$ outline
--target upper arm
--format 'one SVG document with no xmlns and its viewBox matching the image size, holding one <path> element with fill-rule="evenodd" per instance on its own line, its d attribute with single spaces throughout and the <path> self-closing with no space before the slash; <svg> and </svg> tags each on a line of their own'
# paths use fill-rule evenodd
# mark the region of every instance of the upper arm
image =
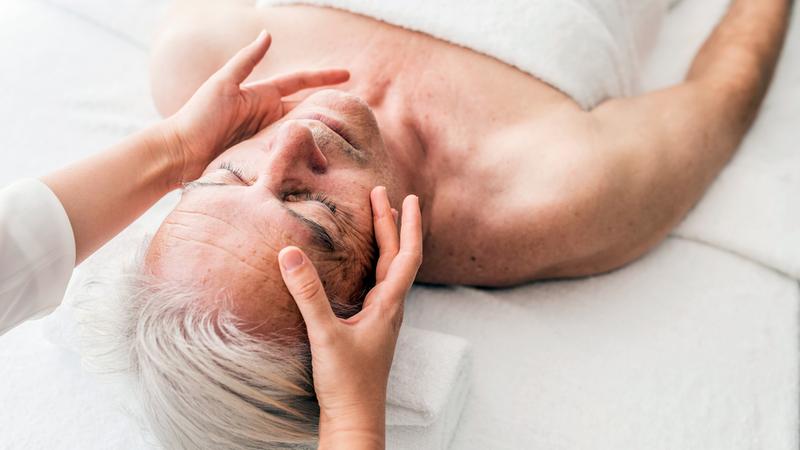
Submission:
<svg viewBox="0 0 800 450">
<path fill-rule="evenodd" d="M 183 106 L 200 86 L 228 60 L 233 54 L 252 40 L 264 26 L 253 6 L 244 1 L 230 2 L 186 0 L 173 3 L 157 34 L 150 61 L 150 77 L 152 96 L 157 109 L 164 116 L 170 116 Z"/>
<path fill-rule="evenodd" d="M 627 264 L 661 241 L 698 199 L 729 156 L 738 141 L 730 136 L 722 112 L 726 95 L 694 84 L 688 84 L 638 97 L 610 101 L 591 112 L 573 110 L 505 128 L 486 148 L 503 148 L 507 151 L 488 153 L 481 158 L 481 182 L 466 186 L 459 180 L 449 192 L 458 193 L 460 201 L 452 201 L 452 211 L 437 205 L 437 213 L 446 220 L 429 224 L 439 238 L 427 248 L 420 279 L 426 281 L 501 286 L 513 285 L 536 279 L 585 276 L 609 271 Z M 462 230 L 450 240 L 446 227 L 460 221 Z M 479 200 L 478 214 L 459 205 Z"/>
<path fill-rule="evenodd" d="M 637 258 L 665 238 L 699 200 L 736 150 L 750 123 L 746 118 L 751 113 L 740 105 L 753 104 L 752 93 L 731 84 L 692 82 L 636 97 L 610 100 L 590 113 L 593 137 L 589 144 L 600 157 L 593 175 L 574 180 L 576 196 L 567 200 L 588 212 L 585 221 L 565 226 L 585 241 L 585 251 L 567 265 L 553 271 L 558 275 L 581 275 L 615 269 Z M 594 169 L 585 166 L 586 173 Z"/>
<path fill-rule="evenodd" d="M 580 224 L 595 245 L 578 257 L 580 263 L 571 262 L 555 274 L 571 275 L 612 269 L 631 261 L 662 240 L 696 203 L 732 156 L 754 120 L 761 102 L 765 95 L 784 39 L 790 2 L 786 0 L 763 2 L 736 0 L 723 20 L 698 53 L 685 82 L 669 88 L 635 97 L 609 100 L 590 113 L 593 137 L 589 145 L 602 155 L 600 177 L 589 177 L 590 184 L 576 178 L 575 192 L 583 193 L 570 201 L 574 204 L 584 204 L 593 218 Z"/>
<path fill-rule="evenodd" d="M 572 277 L 606 272 L 630 263 L 662 240 L 696 203 L 732 155 L 751 124 L 767 86 L 783 39 L 789 1 L 735 1 L 730 13 L 697 56 L 686 82 L 673 87 L 639 96 L 609 100 L 591 112 L 570 113 L 542 126 L 542 118 L 506 133 L 495 148 L 522 145 L 526 147 L 510 157 L 504 153 L 505 164 L 494 167 L 505 190 L 491 199 L 505 198 L 499 206 L 490 200 L 485 208 L 491 212 L 477 219 L 469 216 L 469 230 L 486 229 L 485 235 L 474 237 L 461 233 L 446 247 L 425 253 L 451 255 L 450 259 L 432 260 L 424 265 L 423 277 L 452 267 L 451 258 L 462 263 L 452 271 L 463 278 L 481 278 L 477 284 L 508 285 L 543 278 Z"/>
<path fill-rule="evenodd" d="M 633 261 L 666 237 L 700 198 L 736 148 L 746 126 L 735 132 L 727 98 L 737 93 L 695 83 L 686 83 L 669 89 L 630 98 L 610 100 L 590 113 L 575 114 L 571 119 L 571 139 L 546 144 L 558 158 L 547 162 L 544 172 L 520 181 L 510 197 L 515 203 L 501 233 L 516 240 L 515 248 L 524 249 L 517 256 L 523 278 L 550 278 L 583 276 L 610 271 Z M 531 167 L 542 165 L 541 161 L 531 161 Z"/>
</svg>

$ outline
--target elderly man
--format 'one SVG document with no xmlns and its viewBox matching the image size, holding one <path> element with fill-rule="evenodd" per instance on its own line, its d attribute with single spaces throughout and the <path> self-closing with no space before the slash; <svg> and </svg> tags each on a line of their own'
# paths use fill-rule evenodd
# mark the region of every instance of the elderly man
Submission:
<svg viewBox="0 0 800 450">
<path fill-rule="evenodd" d="M 155 100 L 161 112 L 168 116 L 189 98 L 200 83 L 263 27 L 273 35 L 274 48 L 251 77 L 257 79 L 294 69 L 341 65 L 351 70 L 352 79 L 340 88 L 301 97 L 290 114 L 249 141 L 236 146 L 208 166 L 202 182 L 192 184 L 182 204 L 156 237 L 155 248 L 163 248 L 180 229 L 189 230 L 205 250 L 171 247 L 150 262 L 168 272 L 175 256 L 185 269 L 188 253 L 195 255 L 190 277 L 218 255 L 240 262 L 242 270 L 221 264 L 220 270 L 246 275 L 248 268 L 259 267 L 259 251 L 276 246 L 266 243 L 254 254 L 254 239 L 310 231 L 315 237 L 319 258 L 336 262 L 330 268 L 348 283 L 368 273 L 371 251 L 368 193 L 373 185 L 386 184 L 393 205 L 407 193 L 419 194 L 423 213 L 425 258 L 417 281 L 504 287 L 542 278 L 586 276 L 612 270 L 636 259 L 663 239 L 697 201 L 734 152 L 755 117 L 779 55 L 791 2 L 787 0 L 737 0 L 696 58 L 683 84 L 638 96 L 588 100 L 589 111 L 555 86 L 478 52 L 350 12 L 311 6 L 256 7 L 247 3 L 193 2 L 177 2 L 155 51 L 152 74 Z M 257 225 L 272 230 L 259 235 L 246 227 Z M 342 2 L 358 13 L 361 2 Z M 660 1 L 645 1 L 652 8 L 664 8 Z"/>
<path fill-rule="evenodd" d="M 155 234 L 142 262 L 149 281 L 127 300 L 135 309 L 121 335 L 137 342 L 133 360 L 162 438 L 173 447 L 192 447 L 211 429 L 219 445 L 253 449 L 281 442 L 313 442 L 314 416 L 304 353 L 287 343 L 288 353 L 254 351 L 259 346 L 233 330 L 244 330 L 251 336 L 282 336 L 300 327 L 303 320 L 283 283 L 277 262 L 278 250 L 290 244 L 303 248 L 316 267 L 338 313 L 344 317 L 358 309 L 376 268 L 370 190 L 382 184 L 393 206 L 409 193 L 419 195 L 424 235 L 424 258 L 417 281 L 504 287 L 543 278 L 574 277 L 606 272 L 629 263 L 660 242 L 696 202 L 732 155 L 755 117 L 779 56 L 792 1 L 788 0 L 735 0 L 696 58 L 683 84 L 633 97 L 636 60 L 666 7 L 666 0 L 571 2 L 540 0 L 486 12 L 509 33 L 482 35 L 473 16 L 495 4 L 466 2 L 464 16 L 441 28 L 427 3 L 342 1 L 314 1 L 341 9 L 305 5 L 269 6 L 243 2 L 177 1 L 157 42 L 152 65 L 153 92 L 158 109 L 167 117 L 180 108 L 210 75 L 263 28 L 271 32 L 275 47 L 250 77 L 253 81 L 296 70 L 335 66 L 348 68 L 352 79 L 335 90 L 319 90 L 293 98 L 284 117 L 214 159 L 198 180 L 186 184 L 181 201 Z M 229 313 L 236 325 L 215 321 Z M 213 313 L 197 316 L 198 304 Z M 519 47 L 533 46 L 520 58 Z M 417 27 L 423 34 L 394 24 Z M 211 339 L 221 329 L 225 339 Z M 559 28 L 575 27 L 559 36 Z"/>
</svg>

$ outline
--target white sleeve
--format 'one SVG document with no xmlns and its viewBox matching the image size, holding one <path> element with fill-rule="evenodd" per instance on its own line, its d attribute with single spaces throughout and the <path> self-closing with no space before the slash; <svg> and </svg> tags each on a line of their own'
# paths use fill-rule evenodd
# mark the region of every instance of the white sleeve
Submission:
<svg viewBox="0 0 800 450">
<path fill-rule="evenodd" d="M 0 190 L 0 335 L 27 319 L 43 315 L 60 305 L 75 264 L 75 245 L 73 231 L 68 217 L 61 203 L 52 191 L 41 181 L 34 179 L 25 179 Z"/>
</svg>

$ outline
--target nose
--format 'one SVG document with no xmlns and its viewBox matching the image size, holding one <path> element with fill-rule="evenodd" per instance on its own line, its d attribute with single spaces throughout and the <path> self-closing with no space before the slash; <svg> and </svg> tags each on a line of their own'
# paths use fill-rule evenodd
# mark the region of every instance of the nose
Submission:
<svg viewBox="0 0 800 450">
<path fill-rule="evenodd" d="M 294 178 L 302 179 L 309 176 L 324 174 L 327 170 L 328 164 L 327 159 L 318 146 L 311 129 L 304 123 L 297 121 L 287 121 L 280 125 L 275 138 L 270 148 L 267 170 L 269 178 L 276 181 Z"/>
</svg>

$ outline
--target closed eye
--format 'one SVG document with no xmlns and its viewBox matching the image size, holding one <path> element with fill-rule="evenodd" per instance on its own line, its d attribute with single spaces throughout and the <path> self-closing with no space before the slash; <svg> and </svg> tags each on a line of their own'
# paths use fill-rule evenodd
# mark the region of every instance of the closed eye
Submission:
<svg viewBox="0 0 800 450">
<path fill-rule="evenodd" d="M 295 193 L 289 194 L 284 198 L 289 201 L 312 201 L 320 203 L 326 207 L 333 214 L 335 214 L 337 210 L 336 204 L 329 199 L 328 197 L 321 193 L 313 192 L 303 192 L 299 193 Z"/>
<path fill-rule="evenodd" d="M 201 178 L 191 182 L 187 182 L 183 184 L 183 190 L 188 191 L 199 187 L 216 186 L 220 186 L 251 185 L 255 183 L 255 179 L 248 179 L 244 174 L 243 170 L 226 161 L 221 163 L 216 169 L 216 171 L 225 171 L 230 177 L 235 179 L 235 183 L 231 183 L 230 181 L 220 180 L 220 176 L 213 175 L 213 173 L 205 175 Z"/>
<path fill-rule="evenodd" d="M 245 184 L 252 184 L 252 180 L 247 180 L 244 175 L 242 169 L 232 165 L 230 162 L 226 161 L 219 164 L 219 169 L 225 170 L 229 172 L 233 175 L 240 181 Z"/>
</svg>

